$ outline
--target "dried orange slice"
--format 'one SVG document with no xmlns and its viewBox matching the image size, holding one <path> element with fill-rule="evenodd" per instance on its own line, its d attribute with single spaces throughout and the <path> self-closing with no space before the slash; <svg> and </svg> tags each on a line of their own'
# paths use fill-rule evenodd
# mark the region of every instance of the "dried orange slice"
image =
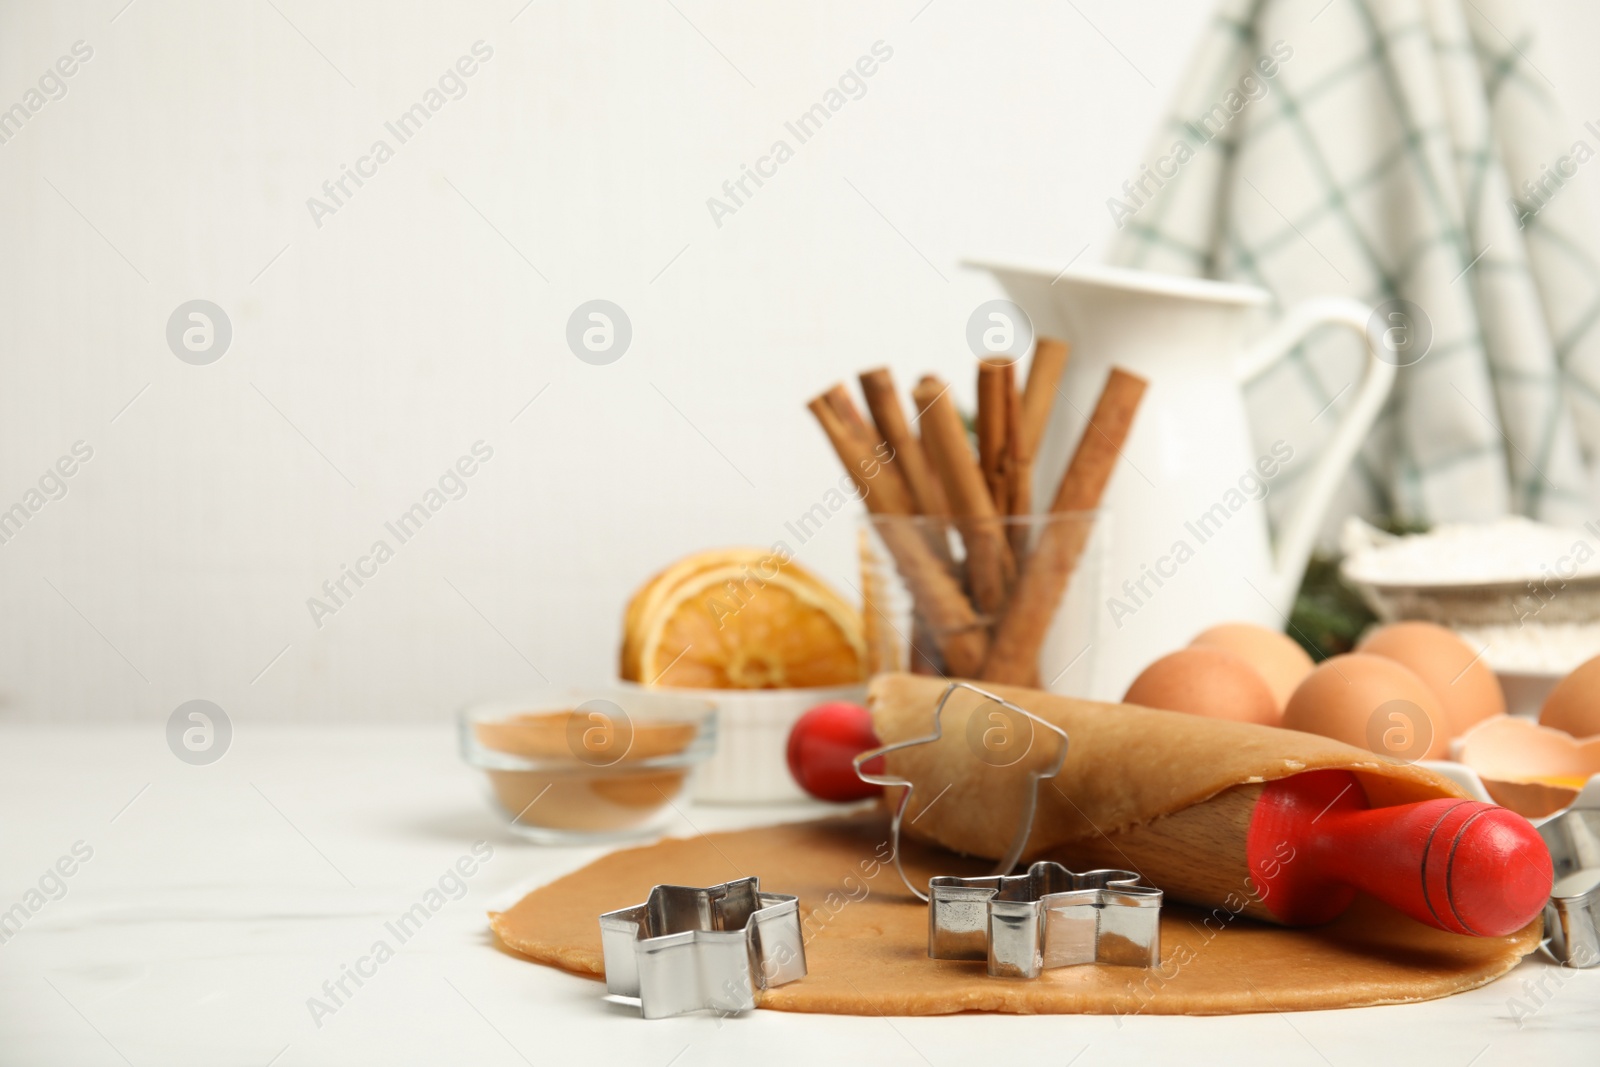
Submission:
<svg viewBox="0 0 1600 1067">
<path fill-rule="evenodd" d="M 865 653 L 859 613 L 798 564 L 769 551 L 733 549 L 720 559 L 706 552 L 675 566 L 644 587 L 629 608 L 632 644 L 624 643 L 624 674 L 650 686 L 697 688 L 779 688 L 829 686 L 859 682 L 864 676 Z"/>
<path fill-rule="evenodd" d="M 703 551 L 686 557 L 661 570 L 636 592 L 626 608 L 621 653 L 620 675 L 624 680 L 643 681 L 639 667 L 639 639 L 642 635 L 645 620 L 653 618 L 659 613 L 663 601 L 683 583 L 697 573 L 723 567 L 748 565 L 753 566 L 773 555 L 772 550 L 752 548 L 726 548 Z"/>
</svg>

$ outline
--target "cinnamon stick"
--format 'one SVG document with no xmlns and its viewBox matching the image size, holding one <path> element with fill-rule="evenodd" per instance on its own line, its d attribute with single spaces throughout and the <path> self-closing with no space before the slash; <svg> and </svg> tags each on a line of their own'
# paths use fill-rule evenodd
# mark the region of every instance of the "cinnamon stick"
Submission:
<svg viewBox="0 0 1600 1067">
<path fill-rule="evenodd" d="M 944 383 L 934 376 L 924 376 L 912 392 L 921 413 L 923 440 L 952 505 L 967 552 L 967 571 L 977 609 L 992 619 L 1000 615 L 1015 579 L 1015 564 L 981 470 L 971 451 L 966 430 Z"/>
<path fill-rule="evenodd" d="M 853 454 L 857 457 L 854 465 L 846 463 L 863 499 L 875 492 L 887 494 L 888 498 L 884 505 L 893 514 L 912 514 L 916 513 L 916 503 L 904 475 L 904 468 L 895 461 L 895 451 L 864 418 L 841 382 L 833 386 L 814 400 L 813 405 L 821 404 L 832 416 L 837 432 L 848 436 Z M 834 432 L 824 428 L 832 438 Z"/>
<path fill-rule="evenodd" d="M 1057 389 L 1070 353 L 1069 345 L 1061 341 L 1040 337 L 1031 361 L 1022 399 L 1021 430 L 1022 454 L 1029 463 L 1035 458 L 1057 395 Z"/>
<path fill-rule="evenodd" d="M 859 381 L 869 410 L 878 432 L 894 451 L 896 461 L 910 489 L 919 513 L 930 516 L 946 516 L 950 514 L 949 504 L 941 484 L 929 461 L 921 443 L 912 431 L 898 397 L 891 373 L 887 368 L 878 368 L 860 373 Z"/>
<path fill-rule="evenodd" d="M 1007 483 L 1007 511 L 1014 521 L 1007 525 L 1009 540 L 1019 572 L 1029 550 L 1029 524 L 1019 520 L 1032 515 L 1032 462 L 1024 456 L 1021 419 L 1021 395 L 1013 382 L 1008 384 L 1005 397 L 1008 428 L 1004 472 Z"/>
<path fill-rule="evenodd" d="M 820 396 L 855 437 L 870 442 L 874 436 L 873 430 L 862 415 L 842 383 L 837 383 Z"/>
<path fill-rule="evenodd" d="M 1091 531 L 1090 518 L 1047 522 L 1027 563 L 998 627 L 980 678 L 987 681 L 1037 686 L 1039 651 Z M 1061 482 L 1049 513 L 1058 517 L 1097 509 L 1112 475 L 1147 385 L 1146 380 L 1114 366 Z"/>
<path fill-rule="evenodd" d="M 941 676 L 945 673 L 938 662 L 937 643 L 933 636 L 930 625 L 920 612 L 915 612 L 909 644 L 910 673 L 928 676 Z"/>
<path fill-rule="evenodd" d="M 934 640 L 947 668 L 955 674 L 971 678 L 982 666 L 988 647 L 988 635 L 958 583 L 934 553 L 916 523 L 892 518 L 916 515 L 914 500 L 899 471 L 885 464 L 849 413 L 855 406 L 838 386 L 807 404 L 862 493 L 868 512 L 891 518 L 875 526 L 906 584 L 917 610 L 934 632 Z"/>
<path fill-rule="evenodd" d="M 1015 405 L 1009 400 L 1015 389 L 1014 363 L 1010 361 L 984 360 L 979 363 L 977 386 L 978 403 L 976 425 L 980 468 L 997 513 L 1003 515 L 1013 514 L 1010 504 L 1010 479 L 1008 442 L 1013 430 L 1009 419 Z"/>
<path fill-rule="evenodd" d="M 1069 346 L 1060 341 L 1041 337 L 1036 344 L 1021 397 L 1017 398 L 1018 412 L 1011 422 L 1014 431 L 1008 444 L 1016 453 L 1012 462 L 1009 501 L 1011 514 L 1021 516 L 1031 515 L 1033 510 L 1033 477 L 1034 465 L 1069 354 Z M 1029 526 L 1018 522 L 1011 527 L 1013 551 L 1020 567 L 1028 551 Z"/>
</svg>

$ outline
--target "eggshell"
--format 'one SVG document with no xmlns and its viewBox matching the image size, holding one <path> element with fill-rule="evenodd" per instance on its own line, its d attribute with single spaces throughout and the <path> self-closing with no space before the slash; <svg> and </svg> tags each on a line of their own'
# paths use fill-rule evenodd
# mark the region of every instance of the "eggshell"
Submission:
<svg viewBox="0 0 1600 1067">
<path fill-rule="evenodd" d="M 1316 667 L 1291 696 L 1281 724 L 1286 728 L 1322 735 L 1389 757 L 1406 761 L 1443 758 L 1448 748 L 1443 707 L 1432 689 L 1410 670 L 1391 659 L 1359 652 L 1330 658 Z"/>
<path fill-rule="evenodd" d="M 1133 682 L 1124 698 L 1124 702 L 1152 708 L 1183 712 L 1220 719 L 1275 725 L 1281 717 L 1277 703 L 1268 684 L 1251 665 L 1235 653 L 1212 647 L 1191 647 L 1174 652 L 1153 662 Z"/>
<path fill-rule="evenodd" d="M 1433 690 L 1444 710 L 1447 740 L 1460 736 L 1480 722 L 1506 712 L 1505 698 L 1498 679 L 1479 653 L 1449 629 L 1431 622 L 1405 621 L 1377 628 L 1361 641 L 1357 651 L 1390 659 L 1408 668 Z"/>
<path fill-rule="evenodd" d="M 1261 675 L 1271 689 L 1280 712 L 1286 705 L 1294 690 L 1315 666 L 1312 659 L 1298 643 L 1284 633 L 1249 623 L 1228 623 L 1209 628 L 1194 638 L 1190 647 L 1210 647 L 1223 649 L 1239 655 Z"/>
<path fill-rule="evenodd" d="M 1468 733 L 1461 741 L 1458 761 L 1476 770 L 1482 778 L 1513 782 L 1543 782 L 1547 784 L 1579 785 L 1593 774 L 1600 774 L 1600 736 L 1579 740 L 1563 731 L 1510 716 L 1502 716 L 1485 722 Z"/>
<path fill-rule="evenodd" d="M 1539 718 L 1541 724 L 1564 732 L 1578 738 L 1600 735 L 1600 655 L 1580 665 L 1558 683 L 1545 699 Z"/>
<path fill-rule="evenodd" d="M 1530 818 L 1541 818 L 1570 805 L 1589 777 L 1600 773 L 1600 736 L 1579 742 L 1567 733 L 1518 718 L 1503 716 L 1483 721 L 1460 741 L 1460 761 L 1478 772 L 1489 795 L 1498 803 Z"/>
<path fill-rule="evenodd" d="M 1570 806 L 1578 794 L 1579 789 L 1537 782 L 1508 782 L 1485 778 L 1482 782 L 1485 791 L 1494 802 L 1531 820 L 1545 817 Z"/>
</svg>

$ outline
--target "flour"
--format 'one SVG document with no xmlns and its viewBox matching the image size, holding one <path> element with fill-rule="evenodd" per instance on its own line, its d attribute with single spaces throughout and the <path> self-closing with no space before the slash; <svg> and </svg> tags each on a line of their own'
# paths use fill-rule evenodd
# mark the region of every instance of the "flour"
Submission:
<svg viewBox="0 0 1600 1067">
<path fill-rule="evenodd" d="M 1496 672 L 1564 675 L 1600 653 L 1600 623 L 1536 624 L 1458 628 L 1456 632 L 1474 649 L 1483 649 L 1483 658 Z"/>
<path fill-rule="evenodd" d="M 1486 523 L 1440 525 L 1427 533 L 1391 538 L 1369 528 L 1353 538 L 1351 529 L 1345 530 L 1347 550 L 1357 547 L 1348 542 L 1358 539 L 1365 542 L 1349 554 L 1342 571 L 1351 580 L 1382 586 L 1414 586 L 1542 583 L 1554 578 L 1561 581 L 1600 576 L 1600 523 L 1572 529 L 1549 526 L 1519 517 L 1509 517 Z"/>
</svg>

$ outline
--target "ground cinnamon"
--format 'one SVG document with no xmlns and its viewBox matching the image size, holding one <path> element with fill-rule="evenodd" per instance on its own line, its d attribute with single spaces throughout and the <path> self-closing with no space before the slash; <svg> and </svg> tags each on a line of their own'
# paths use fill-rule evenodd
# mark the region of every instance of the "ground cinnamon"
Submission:
<svg viewBox="0 0 1600 1067">
<path fill-rule="evenodd" d="M 484 748 L 539 764 L 537 770 L 485 769 L 498 803 L 514 824 L 555 830 L 597 832 L 625 830 L 642 824 L 680 792 L 689 767 L 640 767 L 643 762 L 683 752 L 693 741 L 700 727 L 692 722 L 632 722 L 628 731 L 609 732 L 600 746 L 587 753 L 595 763 L 581 761 L 573 754 L 569 738 L 571 721 L 579 712 L 567 710 L 519 714 L 474 724 L 475 737 Z M 620 749 L 614 755 L 605 745 Z"/>
</svg>

